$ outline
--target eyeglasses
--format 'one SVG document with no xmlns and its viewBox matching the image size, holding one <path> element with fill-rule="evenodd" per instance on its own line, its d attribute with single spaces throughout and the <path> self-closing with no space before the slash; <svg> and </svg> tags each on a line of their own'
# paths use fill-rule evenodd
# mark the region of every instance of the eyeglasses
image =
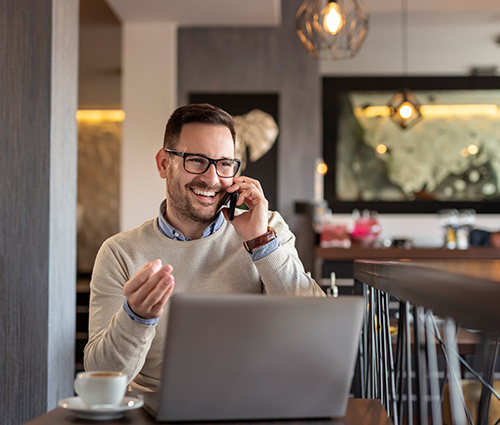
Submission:
<svg viewBox="0 0 500 425">
<path fill-rule="evenodd" d="M 175 151 L 176 150 L 165 149 L 166 152 L 183 158 L 183 163 L 185 171 L 192 174 L 202 174 L 207 171 L 211 164 L 214 164 L 218 176 L 222 178 L 231 178 L 235 176 L 240 168 L 241 162 L 239 159 L 219 159 L 215 160 L 199 154 L 192 154 Z"/>
</svg>

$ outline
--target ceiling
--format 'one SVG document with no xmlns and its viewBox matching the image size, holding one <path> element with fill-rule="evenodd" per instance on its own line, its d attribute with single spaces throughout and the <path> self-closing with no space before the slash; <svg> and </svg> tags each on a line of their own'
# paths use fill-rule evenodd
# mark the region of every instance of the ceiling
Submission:
<svg viewBox="0 0 500 425">
<path fill-rule="evenodd" d="M 278 26 L 281 22 L 281 7 L 285 0 L 80 0 L 80 56 L 79 61 L 80 83 L 80 98 L 88 108 L 85 96 L 91 88 L 118 100 L 114 103 L 119 104 L 119 85 L 121 34 L 121 22 L 142 22 L 163 21 L 175 22 L 181 27 L 191 27 Z M 499 0 L 401 0 L 363 0 L 370 13 L 372 23 L 377 21 L 394 22 L 400 20 L 402 1 L 408 2 L 408 10 L 409 22 L 423 22 L 427 25 L 438 25 L 452 22 L 481 24 L 498 26 L 498 34 L 493 35 L 500 42 L 500 11 Z"/>
<path fill-rule="evenodd" d="M 282 0 L 128 0 L 106 0 L 121 21 L 154 21 L 163 20 L 176 22 L 181 26 L 256 26 L 279 25 L 281 16 L 281 8 Z M 500 8 L 497 0 L 412 0 L 363 0 L 371 14 L 383 14 L 400 13 L 403 1 L 407 3 L 408 10 L 412 15 L 423 13 L 430 17 L 444 13 L 448 15 L 482 15 L 490 19 L 495 18 L 500 19 Z"/>
<path fill-rule="evenodd" d="M 163 21 L 176 22 L 180 26 L 272 26 L 279 25 L 281 18 L 281 0 L 169 0 L 149 0 L 145 1 L 131 0 L 106 0 L 122 22 L 133 21 Z"/>
</svg>

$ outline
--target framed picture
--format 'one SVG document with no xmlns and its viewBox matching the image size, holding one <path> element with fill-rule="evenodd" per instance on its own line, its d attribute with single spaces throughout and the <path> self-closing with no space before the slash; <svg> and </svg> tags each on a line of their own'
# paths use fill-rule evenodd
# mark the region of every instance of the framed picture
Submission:
<svg viewBox="0 0 500 425">
<path fill-rule="evenodd" d="M 480 213 L 500 213 L 500 77 L 425 77 L 405 78 L 383 77 L 357 78 L 323 78 L 323 154 L 329 170 L 325 177 L 325 198 L 334 212 L 350 212 L 354 209 L 369 209 L 384 213 L 433 213 L 446 208 L 473 209 Z M 394 118 L 393 97 L 401 89 L 409 89 L 416 100 L 421 116 L 410 126 L 404 129 Z"/>
</svg>

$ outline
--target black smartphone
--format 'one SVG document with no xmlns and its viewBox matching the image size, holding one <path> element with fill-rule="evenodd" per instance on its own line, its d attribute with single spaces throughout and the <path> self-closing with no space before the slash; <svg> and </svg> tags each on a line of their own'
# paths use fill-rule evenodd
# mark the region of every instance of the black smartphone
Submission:
<svg viewBox="0 0 500 425">
<path fill-rule="evenodd" d="M 221 208 L 229 202 L 229 206 L 228 217 L 230 221 L 234 219 L 236 204 L 236 203 L 238 199 L 238 193 L 236 192 L 231 193 L 227 192 L 222 201 L 219 209 Z"/>
<path fill-rule="evenodd" d="M 231 222 L 234 218 L 236 205 L 238 198 L 238 194 L 237 192 L 233 192 L 229 194 L 229 206 L 228 217 Z"/>
</svg>

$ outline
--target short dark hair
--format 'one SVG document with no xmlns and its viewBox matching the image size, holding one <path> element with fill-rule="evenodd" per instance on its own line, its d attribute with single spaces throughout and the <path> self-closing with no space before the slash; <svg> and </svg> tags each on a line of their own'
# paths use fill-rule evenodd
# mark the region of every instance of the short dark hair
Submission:
<svg viewBox="0 0 500 425">
<path fill-rule="evenodd" d="M 234 121 L 231 115 L 220 108 L 209 104 L 204 103 L 202 104 L 191 104 L 180 107 L 174 111 L 167 122 L 164 138 L 164 148 L 172 149 L 176 148 L 183 125 L 190 123 L 200 123 L 226 126 L 230 130 L 233 141 L 235 144 L 235 136 Z"/>
</svg>

